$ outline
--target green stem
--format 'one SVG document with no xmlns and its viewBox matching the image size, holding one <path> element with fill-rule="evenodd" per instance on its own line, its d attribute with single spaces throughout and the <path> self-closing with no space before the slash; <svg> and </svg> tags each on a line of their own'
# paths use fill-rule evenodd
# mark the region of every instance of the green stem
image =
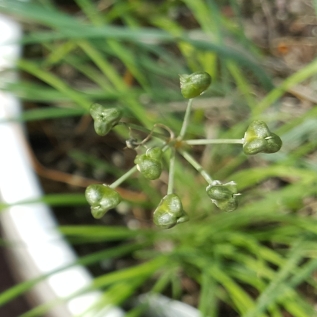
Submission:
<svg viewBox="0 0 317 317">
<path fill-rule="evenodd" d="M 184 141 L 185 144 L 192 145 L 198 145 L 217 144 L 243 144 L 244 140 L 242 139 L 197 139 L 193 140 L 188 140 Z"/>
<path fill-rule="evenodd" d="M 175 148 L 171 148 L 171 155 L 169 165 L 169 174 L 168 185 L 167 194 L 171 194 L 173 193 L 174 183 L 175 164 Z"/>
<path fill-rule="evenodd" d="M 197 170 L 202 176 L 206 181 L 209 185 L 210 184 L 214 181 L 213 180 L 210 176 L 196 160 L 187 152 L 183 150 L 179 149 L 179 153 Z"/>
<path fill-rule="evenodd" d="M 136 172 L 137 168 L 137 166 L 135 166 L 132 168 L 124 174 L 114 182 L 110 185 L 109 186 L 110 188 L 115 189 L 117 187 L 127 179 L 135 172 Z"/>
<path fill-rule="evenodd" d="M 182 126 L 180 133 L 178 137 L 178 140 L 182 140 L 185 135 L 189 122 L 191 110 L 193 99 L 192 97 L 191 99 L 189 99 L 187 107 L 184 118 Z"/>
<path fill-rule="evenodd" d="M 153 132 L 153 131 L 142 126 L 138 126 L 140 125 L 124 122 L 120 122 L 116 125 L 124 125 L 132 129 L 133 130 L 137 130 L 145 133 L 150 134 L 154 137 L 155 137 L 162 139 L 166 139 L 170 138 L 162 133 L 157 132 Z"/>
</svg>

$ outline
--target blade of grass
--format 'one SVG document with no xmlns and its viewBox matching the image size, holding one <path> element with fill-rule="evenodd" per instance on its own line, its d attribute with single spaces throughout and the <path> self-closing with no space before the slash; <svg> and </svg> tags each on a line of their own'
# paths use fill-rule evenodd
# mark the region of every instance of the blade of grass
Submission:
<svg viewBox="0 0 317 317">
<path fill-rule="evenodd" d="M 196 267 L 203 271 L 208 272 L 209 276 L 218 283 L 223 286 L 234 304 L 235 308 L 238 310 L 241 315 L 247 312 L 248 308 L 256 306 L 253 300 L 248 293 L 229 276 L 223 271 L 223 269 L 216 265 L 212 266 L 210 264 L 211 259 L 203 255 L 197 254 L 196 249 L 191 252 L 187 252 L 183 255 L 189 263 L 191 263 Z M 256 317 L 263 317 L 267 315 L 261 313 Z"/>
<path fill-rule="evenodd" d="M 218 300 L 216 295 L 218 289 L 218 285 L 215 279 L 210 276 L 209 272 L 203 270 L 201 274 L 201 278 L 200 285 L 201 287 L 199 305 L 199 311 L 201 312 L 202 316 L 217 317 L 218 315 Z M 212 265 L 216 265 L 215 263 Z"/>
<path fill-rule="evenodd" d="M 95 156 L 96 155 L 91 155 L 86 152 L 82 151 L 73 150 L 68 153 L 69 157 L 70 157 L 77 162 L 90 166 L 94 168 L 105 172 L 118 178 L 122 175 L 122 169 L 119 168 L 110 163 L 105 161 L 104 159 L 100 159 Z"/>
<path fill-rule="evenodd" d="M 208 4 L 200 0 L 195 1 L 187 0 L 185 2 L 191 9 L 203 30 L 205 31 L 207 36 L 215 38 L 216 43 L 220 46 L 224 45 L 222 26 L 221 15 L 220 11 L 217 6 L 213 1 L 209 1 Z M 223 61 L 225 65 L 235 80 L 238 88 L 241 92 L 245 98 L 250 108 L 251 109 L 255 107 L 256 102 L 252 95 L 252 91 L 251 87 L 243 74 L 236 63 L 232 60 L 230 61 Z"/>
<path fill-rule="evenodd" d="M 32 110 L 25 111 L 18 117 L 14 117 L 7 120 L 6 121 L 33 121 L 37 120 L 50 119 L 63 118 L 68 117 L 81 116 L 87 113 L 88 112 L 82 109 L 63 108 L 51 107 L 49 108 L 44 108 L 30 109 Z M 4 121 L 0 121 L 0 123 L 5 122 Z"/>
<path fill-rule="evenodd" d="M 79 237 L 86 237 L 88 241 L 90 237 L 91 238 L 95 238 L 105 240 L 103 239 L 110 240 L 118 240 L 132 238 L 138 236 L 141 232 L 137 230 L 131 230 L 125 227 L 104 226 L 84 225 L 77 225 L 75 226 L 59 226 L 59 231 L 64 235 L 68 237 L 76 236 Z M 146 234 L 146 231 L 142 232 Z"/>
<path fill-rule="evenodd" d="M 87 60 L 89 61 L 83 63 L 80 59 L 76 58 L 77 57 L 73 55 L 71 56 L 66 56 L 64 57 L 64 61 L 80 72 L 93 82 L 99 86 L 102 90 L 108 94 L 115 96 L 118 100 L 121 95 L 121 94 L 115 91 L 112 86 L 110 82 L 99 69 L 97 69 L 91 65 L 90 64 L 90 60 Z"/>
<path fill-rule="evenodd" d="M 267 108 L 273 104 L 290 88 L 316 74 L 317 72 L 317 58 L 315 60 L 286 79 L 277 87 L 268 94 L 257 106 L 254 110 L 252 117 L 254 119 L 262 114 Z"/>
<path fill-rule="evenodd" d="M 47 68 L 52 66 L 58 63 L 73 51 L 75 50 L 77 46 L 75 42 L 73 41 L 68 41 L 64 43 L 63 44 L 59 43 L 51 48 L 51 53 L 47 56 L 46 57 L 42 65 L 43 67 Z M 48 46 L 47 43 L 46 46 Z"/>
<path fill-rule="evenodd" d="M 101 25 L 106 24 L 102 15 L 98 10 L 97 5 L 92 2 L 93 1 L 87 0 L 75 0 L 75 1 L 79 7 L 80 7 L 83 12 L 91 22 L 96 25 Z"/>
<path fill-rule="evenodd" d="M 10 204 L 4 203 L 0 203 L 0 211 L 11 206 L 37 203 L 41 202 L 51 206 L 76 206 L 87 205 L 87 201 L 85 198 L 84 194 L 50 194 L 40 197 L 41 198 L 29 199 L 20 201 Z"/>
<path fill-rule="evenodd" d="M 152 43 L 161 43 L 159 44 L 180 42 L 187 43 L 203 51 L 216 52 L 224 58 L 232 59 L 251 70 L 258 79 L 265 89 L 272 89 L 273 85 L 271 79 L 257 62 L 244 54 L 231 47 L 214 45 L 214 43 L 192 39 L 185 35 L 176 37 L 173 36 L 160 30 L 143 28 L 140 30 L 132 30 L 121 27 L 106 26 L 108 27 L 98 27 L 100 28 L 87 27 L 80 33 L 76 33 L 66 34 L 54 32 L 44 32 L 34 33 L 26 37 L 20 42 L 26 44 L 47 42 L 49 41 L 67 39 L 79 39 L 85 37 L 86 39 L 93 38 L 104 38 L 122 40 L 131 42 Z"/>
<path fill-rule="evenodd" d="M 296 243 L 290 253 L 287 261 L 283 267 L 278 271 L 274 280 L 272 280 L 265 290 L 262 292 L 256 302 L 255 306 L 244 313 L 243 317 L 257 317 L 264 312 L 267 307 L 277 301 L 280 293 L 281 284 L 289 277 L 290 273 L 298 264 L 302 260 L 303 256 L 302 248 L 305 242 L 301 239 Z"/>
<path fill-rule="evenodd" d="M 55 10 L 50 9 L 23 2 L 3 0 L 0 10 L 9 13 L 19 15 L 57 29 L 60 33 L 43 34 L 33 33 L 31 37 L 25 38 L 25 41 L 35 40 L 38 42 L 50 41 L 54 39 L 70 38 L 85 39 L 96 37 L 119 40 L 126 40 L 132 42 L 138 41 L 145 42 L 149 41 L 153 44 L 153 41 L 160 42 L 174 42 L 178 40 L 186 42 L 199 49 L 210 51 L 214 51 L 226 58 L 232 59 L 250 68 L 263 84 L 268 88 L 272 87 L 269 77 L 265 74 L 260 66 L 254 61 L 240 52 L 235 52 L 235 49 L 217 45 L 210 42 L 192 40 L 184 35 L 176 38 L 168 33 L 161 30 L 147 29 L 128 29 L 124 27 L 105 26 L 99 27 L 95 27 L 83 24 L 74 18 L 61 13 Z"/>
<path fill-rule="evenodd" d="M 100 53 L 87 41 L 82 40 L 78 44 L 92 60 L 101 70 L 109 79 L 118 92 L 126 93 L 129 89 L 123 80 L 112 65 L 106 61 Z M 133 112 L 134 116 L 139 119 L 139 120 L 144 126 L 148 126 L 148 122 L 151 117 L 150 115 L 144 117 L 144 109 L 138 101 L 129 96 L 124 98 L 122 101 L 126 108 Z"/>
<path fill-rule="evenodd" d="M 7 84 L 3 87 L 1 87 L 1 90 L 11 92 L 21 99 L 23 100 L 40 101 L 47 103 L 55 102 L 58 103 L 66 102 L 68 103 L 72 100 L 64 94 L 56 90 L 45 85 L 41 85 L 33 83 L 29 83 L 24 81 L 19 81 L 19 82 Z M 120 98 L 121 94 L 115 92 L 108 89 L 103 91 L 97 88 L 87 88 L 78 93 L 84 97 L 88 96 L 94 101 L 98 100 L 99 102 L 103 100 L 108 101 L 114 102 Z M 101 74 L 92 73 L 89 75 L 94 76 L 95 74 L 95 80 L 99 80 L 98 76 Z M 135 90 L 135 94 L 139 94 L 137 90 Z M 85 67 L 83 64 L 80 68 Z M 83 73 L 86 71 L 84 69 Z"/>
<path fill-rule="evenodd" d="M 116 41 L 110 40 L 105 43 L 112 49 L 115 56 L 123 62 L 125 66 L 138 81 L 146 91 L 148 87 L 148 83 L 142 73 L 139 69 L 136 64 L 136 59 L 131 50 L 127 50 L 123 45 Z M 76 0 L 77 3 L 81 8 L 91 22 L 96 26 L 101 26 L 105 24 L 102 16 L 95 5 L 91 1 L 87 0 Z"/>
<path fill-rule="evenodd" d="M 303 182 L 308 183 L 312 182 L 316 179 L 316 175 L 312 174 L 311 171 L 301 168 L 292 167 L 288 166 L 275 165 L 264 168 L 254 168 L 242 171 L 239 171 L 230 177 L 239 185 L 239 190 L 243 190 L 256 184 L 270 177 L 276 177 L 285 178 L 291 175 L 293 177 Z"/>
<path fill-rule="evenodd" d="M 101 276 L 97 278 L 93 281 L 93 285 L 81 290 L 76 293 L 71 295 L 66 298 L 60 299 L 41 305 L 21 316 L 22 317 L 29 317 L 42 316 L 46 312 L 53 306 L 63 302 L 67 301 L 80 295 L 99 288 L 102 287 L 107 287 L 116 286 L 116 284 L 129 283 L 133 284 L 136 281 L 142 282 L 150 276 L 157 270 L 163 266 L 168 263 L 168 258 L 164 256 L 160 256 L 152 260 L 134 267 L 115 272 L 109 273 L 105 275 Z"/>
<path fill-rule="evenodd" d="M 313 0 L 313 4 L 315 11 L 316 17 L 317 15 L 317 0 Z"/>
<path fill-rule="evenodd" d="M 85 98 L 78 92 L 67 85 L 59 78 L 53 74 L 49 72 L 43 70 L 34 63 L 30 62 L 26 60 L 20 60 L 16 63 L 18 68 L 25 71 L 42 80 L 56 89 L 72 100 L 78 105 L 87 110 L 89 109 L 92 102 L 91 100 Z"/>
<path fill-rule="evenodd" d="M 232 279 L 224 273 L 221 269 L 213 267 L 212 269 L 209 269 L 209 272 L 213 278 L 223 285 L 237 308 L 239 311 L 241 315 L 245 314 L 250 308 L 255 306 L 255 304 L 251 297 Z M 258 317 L 262 316 L 266 316 L 266 315 L 262 313 L 262 311 L 256 316 Z"/>
<path fill-rule="evenodd" d="M 115 69 L 100 53 L 92 44 L 85 40 L 83 40 L 76 42 L 79 46 L 90 58 L 98 67 L 101 71 L 110 81 L 118 91 L 121 91 L 125 89 L 124 84 L 121 77 L 119 75 Z"/>
<path fill-rule="evenodd" d="M 146 278 L 144 277 L 136 277 L 133 281 L 118 283 L 109 287 L 106 291 L 104 291 L 100 299 L 95 303 L 91 307 L 81 314 L 80 314 L 75 317 L 84 317 L 88 315 L 95 316 L 98 312 L 102 313 L 106 307 L 117 306 L 121 304 L 127 299 L 133 295 L 138 287 L 139 287 L 145 282 Z"/>
<path fill-rule="evenodd" d="M 155 272 L 165 266 L 168 262 L 168 257 L 163 256 L 159 256 L 154 259 L 130 268 L 124 269 L 106 274 L 98 277 L 94 279 L 92 287 L 93 289 L 103 287 L 119 282 L 124 281 L 128 282 L 129 280 L 134 278 L 137 276 L 145 276 L 149 277 Z"/>
</svg>

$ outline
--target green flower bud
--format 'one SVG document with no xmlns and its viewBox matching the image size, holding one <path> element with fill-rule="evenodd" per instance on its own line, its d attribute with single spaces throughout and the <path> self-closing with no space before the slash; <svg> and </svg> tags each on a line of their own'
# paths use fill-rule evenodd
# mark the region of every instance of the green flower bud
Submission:
<svg viewBox="0 0 317 317">
<path fill-rule="evenodd" d="M 113 189 L 106 185 L 96 184 L 92 184 L 87 187 L 85 192 L 85 196 L 87 201 L 91 206 L 91 212 L 94 218 L 98 219 L 102 218 L 107 211 L 114 208 L 121 202 L 121 198 L 119 194 Z"/>
<path fill-rule="evenodd" d="M 137 155 L 134 161 L 134 162 L 137 166 L 137 168 L 144 177 L 150 180 L 153 180 L 158 179 L 161 174 L 162 170 L 162 165 L 161 161 L 162 157 L 162 152 L 161 148 L 157 147 L 155 147 L 147 150 L 145 154 Z"/>
<path fill-rule="evenodd" d="M 94 120 L 94 127 L 95 131 L 98 135 L 103 136 L 105 135 L 119 122 L 123 115 L 121 110 L 117 108 L 107 108 L 99 104 L 92 104 L 90 108 L 90 113 L 92 117 Z"/>
<path fill-rule="evenodd" d="M 212 201 L 219 209 L 230 212 L 235 210 L 237 207 L 237 201 L 236 196 L 240 194 L 237 194 L 236 182 L 231 182 L 224 184 L 222 184 L 218 181 L 214 181 L 213 183 L 209 185 L 206 189 L 206 191 L 208 195 L 211 199 Z"/>
<path fill-rule="evenodd" d="M 166 229 L 174 227 L 176 224 L 185 222 L 189 220 L 187 213 L 183 209 L 182 204 L 178 196 L 174 194 L 168 194 L 161 200 L 153 215 L 153 220 L 156 225 L 161 228 Z"/>
<path fill-rule="evenodd" d="M 211 77 L 208 73 L 204 72 L 195 72 L 195 73 L 188 75 L 184 74 L 180 76 L 180 86 L 183 97 L 188 99 L 196 97 L 200 95 L 210 86 L 211 82 Z"/>
<path fill-rule="evenodd" d="M 261 152 L 266 153 L 274 153 L 280 150 L 282 145 L 282 141 L 280 137 L 270 131 L 265 122 L 257 120 L 254 120 L 249 126 L 244 136 L 243 150 L 245 154 L 249 155 L 253 155 Z"/>
</svg>

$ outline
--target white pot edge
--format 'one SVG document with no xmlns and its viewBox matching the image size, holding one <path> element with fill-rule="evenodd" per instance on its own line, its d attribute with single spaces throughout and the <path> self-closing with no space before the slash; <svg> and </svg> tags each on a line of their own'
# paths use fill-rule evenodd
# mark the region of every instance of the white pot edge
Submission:
<svg viewBox="0 0 317 317">
<path fill-rule="evenodd" d="M 72 248 L 57 230 L 57 223 L 50 209 L 43 203 L 16 205 L 8 208 L 0 214 L 3 235 L 14 245 L 8 249 L 15 266 L 16 274 L 23 280 L 29 280 L 68 265 L 76 261 L 77 257 Z M 1 150 L 0 165 L 0 201 L 13 204 L 20 201 L 39 198 L 43 195 L 36 175 L 33 170 L 25 139 L 25 132 L 22 123 L 8 121 L 4 123 L 0 122 L 0 146 Z M 32 301 L 38 304 L 45 303 L 69 296 L 92 284 L 92 277 L 86 268 L 79 264 L 70 268 L 49 276 L 32 288 Z M 82 314 L 86 317 L 124 317 L 124 311 L 117 307 L 109 307 L 97 312 L 89 309 L 102 298 L 102 292 L 94 291 L 54 305 L 47 316 L 52 317 L 71 317 Z M 22 34 L 19 24 L 9 17 L 0 14 L 0 70 L 13 68 L 20 55 L 21 47 L 17 44 Z M 150 316 L 171 317 L 200 317 L 199 311 L 188 305 L 159 295 L 146 295 L 140 297 L 139 301 L 148 303 Z M 12 118 L 18 117 L 21 112 L 21 106 L 19 101 L 15 96 L 0 91 L 0 121 Z M 16 76 L 12 71 L 8 76 L 7 80 L 14 80 Z"/>
<path fill-rule="evenodd" d="M 1 213 L 2 230 L 5 237 L 14 245 L 10 248 L 11 258 L 15 259 L 17 274 L 24 280 L 29 280 L 73 263 L 76 259 L 75 253 L 56 228 L 56 221 L 47 205 L 41 203 L 13 206 Z M 16 122 L 1 122 L 0 127 L 0 146 L 1 150 L 0 165 L 0 196 L 2 201 L 6 203 L 13 203 L 25 200 L 40 198 L 42 194 L 38 179 L 33 170 L 25 139 L 25 132 L 22 125 Z M 37 285 L 32 292 L 38 302 L 47 303 L 57 298 L 65 298 L 91 285 L 92 277 L 85 267 L 77 265 L 50 276 Z M 20 55 L 21 47 L 17 44 L 22 33 L 18 23 L 6 16 L 0 14 L 0 70 L 13 68 Z M 94 291 L 64 302 L 51 309 L 50 316 L 55 317 L 65 317 L 78 315 L 84 312 L 101 298 L 101 292 Z M 0 121 L 19 116 L 21 109 L 20 102 L 11 94 L 0 92 Z M 102 314 L 102 317 L 122 317 L 124 312 L 117 308 L 112 308 Z M 17 75 L 12 72 L 6 72 L 6 80 L 14 80 Z M 92 312 L 84 315 L 95 317 L 96 313 Z"/>
</svg>

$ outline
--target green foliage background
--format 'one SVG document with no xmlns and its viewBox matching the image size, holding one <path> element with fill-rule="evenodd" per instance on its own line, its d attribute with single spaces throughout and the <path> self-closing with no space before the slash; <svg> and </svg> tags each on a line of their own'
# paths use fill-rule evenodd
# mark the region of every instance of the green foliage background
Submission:
<svg viewBox="0 0 317 317">
<path fill-rule="evenodd" d="M 230 109 L 217 109 L 225 116 L 227 124 L 212 120 L 218 138 L 241 138 L 250 120 L 258 119 L 265 120 L 283 140 L 284 145 L 279 153 L 270 156 L 261 154 L 255 159 L 247 157 L 235 146 L 215 146 L 204 152 L 206 167 L 214 179 L 237 182 L 241 196 L 239 209 L 232 213 L 219 213 L 205 194 L 205 184 L 193 169 L 179 163 L 176 167 L 175 186 L 192 221 L 164 232 L 155 228 L 131 230 L 124 227 L 98 226 L 60 226 L 61 232 L 74 241 L 96 242 L 105 241 L 122 241 L 121 245 L 80 258 L 78 262 L 88 266 L 101 260 L 130 255 L 139 260 L 138 265 L 95 278 L 92 288 L 102 289 L 108 296 L 106 301 L 120 306 L 146 283 L 151 284 L 150 291 L 161 292 L 170 287 L 173 298 L 180 299 L 184 291 L 177 276 L 185 275 L 196 281 L 200 288 L 199 308 L 203 316 L 219 317 L 224 308 L 244 317 L 272 316 L 276 317 L 289 316 L 300 317 L 315 316 L 317 282 L 313 275 L 317 267 L 317 221 L 316 217 L 317 167 L 314 154 L 316 146 L 317 107 L 308 108 L 299 114 L 281 113 L 279 100 L 289 88 L 317 76 L 317 59 L 274 86 L 271 74 L 262 66 L 265 56 L 244 34 L 241 9 L 234 1 L 227 1 L 235 12 L 235 20 L 223 15 L 219 1 L 186 0 L 182 1 L 114 1 L 108 8 L 100 9 L 104 1 L 76 0 L 78 11 L 73 15 L 62 10 L 49 0 L 22 2 L 15 0 L 1 0 L 0 12 L 11 15 L 23 22 L 27 31 L 22 41 L 26 47 L 35 47 L 43 53 L 39 56 L 22 57 L 17 66 L 20 71 L 32 75 L 36 80 L 23 80 L 4 87 L 24 100 L 44 103 L 50 106 L 25 111 L 19 120 L 36 120 L 86 115 L 91 104 L 97 102 L 111 106 L 122 105 L 126 118 L 135 119 L 149 129 L 156 122 L 164 123 L 177 132 L 181 128 L 182 116 L 165 110 L 168 103 L 182 101 L 178 84 L 178 74 L 204 70 L 213 76 L 213 85 L 202 98 L 211 103 L 218 98 L 233 100 Z M 66 194 L 47 195 L 42 200 L 52 205 L 86 205 L 83 195 Z M 203 109 L 196 109 L 188 133 L 194 136 L 204 136 L 206 127 Z M 19 284 L 0 295 L 0 304 L 4 304 L 33 286 L 39 279 Z M 64 65 L 74 70 L 86 85 L 66 81 L 54 68 Z M 23 316 L 40 316 L 49 306 L 36 308 Z M 267 179 L 275 179 L 280 185 L 273 190 L 264 186 Z M 138 186 L 139 192 L 150 193 L 149 183 L 141 181 Z M 157 193 L 151 204 L 145 207 L 154 209 L 161 196 Z M 164 252 L 158 247 L 166 242 L 173 247 Z M 134 308 L 126 316 L 138 316 L 139 310 Z M 124 78 L 127 73 L 134 79 L 133 85 Z M 124 132 L 117 128 L 118 135 L 124 136 Z M 186 13 L 175 18 L 180 11 Z"/>
</svg>

